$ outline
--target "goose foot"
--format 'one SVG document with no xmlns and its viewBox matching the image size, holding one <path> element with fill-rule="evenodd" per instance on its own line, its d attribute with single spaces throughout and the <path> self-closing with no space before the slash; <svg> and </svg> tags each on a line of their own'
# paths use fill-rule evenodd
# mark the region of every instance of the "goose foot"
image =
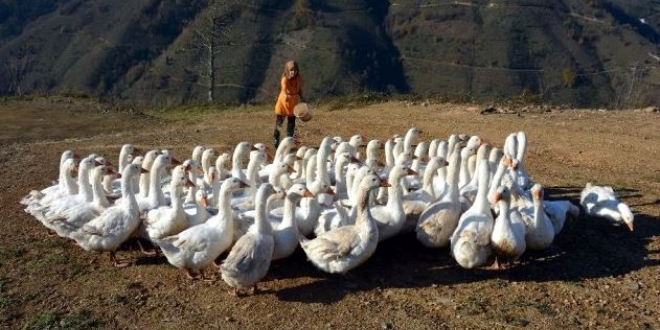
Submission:
<svg viewBox="0 0 660 330">
<path fill-rule="evenodd" d="M 119 268 L 123 268 L 129 266 L 131 263 L 128 261 L 124 260 L 120 260 L 116 258 L 115 252 L 110 252 L 110 260 L 114 267 Z"/>
<path fill-rule="evenodd" d="M 198 280 L 202 278 L 202 277 L 200 274 L 196 273 L 192 270 L 190 269 L 186 269 L 186 272 L 187 278 L 194 281 L 194 280 Z"/>
<path fill-rule="evenodd" d="M 238 288 L 234 288 L 230 290 L 229 289 L 228 294 L 234 297 L 240 298 L 241 297 L 241 293 L 239 289 Z"/>
<path fill-rule="evenodd" d="M 502 264 L 500 264 L 500 263 L 497 257 L 496 257 L 492 265 L 488 267 L 487 268 L 487 269 L 496 270 L 500 270 L 504 269 Z"/>
<path fill-rule="evenodd" d="M 148 250 L 143 246 L 142 241 L 141 239 L 137 239 L 137 242 L 141 252 L 145 255 L 150 256 L 156 256 L 158 253 L 154 246 L 152 244 L 151 249 Z M 150 244 L 152 243 L 148 243 L 146 244 Z"/>
<path fill-rule="evenodd" d="M 216 282 L 217 280 L 217 276 L 213 275 L 214 276 L 207 276 L 204 271 L 205 270 L 200 270 L 201 277 L 202 281 L 207 282 Z"/>
</svg>

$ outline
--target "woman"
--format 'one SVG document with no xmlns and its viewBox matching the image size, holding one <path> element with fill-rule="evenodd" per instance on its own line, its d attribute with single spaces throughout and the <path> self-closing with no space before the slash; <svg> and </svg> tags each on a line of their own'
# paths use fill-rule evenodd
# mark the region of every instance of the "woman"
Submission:
<svg viewBox="0 0 660 330">
<path fill-rule="evenodd" d="M 298 63 L 293 60 L 286 62 L 280 81 L 281 85 L 281 89 L 275 106 L 276 120 L 274 132 L 274 144 L 276 149 L 280 142 L 280 128 L 282 125 L 286 116 L 287 120 L 287 135 L 293 137 L 295 129 L 295 122 L 296 118 L 294 114 L 294 108 L 302 99 L 302 79 L 299 73 Z"/>
</svg>

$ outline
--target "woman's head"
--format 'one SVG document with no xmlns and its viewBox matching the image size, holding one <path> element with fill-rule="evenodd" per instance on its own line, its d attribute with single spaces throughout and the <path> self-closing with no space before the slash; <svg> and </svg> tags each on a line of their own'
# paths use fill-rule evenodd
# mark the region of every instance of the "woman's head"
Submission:
<svg viewBox="0 0 660 330">
<path fill-rule="evenodd" d="M 284 76 L 290 79 L 295 77 L 299 74 L 299 70 L 298 65 L 296 61 L 290 60 L 285 63 L 285 65 L 283 75 Z"/>
</svg>

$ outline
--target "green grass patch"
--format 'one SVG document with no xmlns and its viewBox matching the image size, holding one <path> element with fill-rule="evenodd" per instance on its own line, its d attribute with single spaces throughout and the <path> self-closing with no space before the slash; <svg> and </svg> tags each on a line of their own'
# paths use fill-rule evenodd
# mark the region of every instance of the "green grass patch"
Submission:
<svg viewBox="0 0 660 330">
<path fill-rule="evenodd" d="M 71 314 L 64 315 L 54 312 L 46 312 L 35 317 L 29 320 L 23 325 L 22 330 L 28 330 L 54 329 L 63 330 L 77 330 L 90 329 L 99 326 L 99 321 L 94 318 L 90 311 L 85 310 L 81 310 Z"/>
<path fill-rule="evenodd" d="M 14 300 L 1 294 L 0 295 L 0 309 L 6 308 L 10 307 L 16 303 Z"/>
</svg>

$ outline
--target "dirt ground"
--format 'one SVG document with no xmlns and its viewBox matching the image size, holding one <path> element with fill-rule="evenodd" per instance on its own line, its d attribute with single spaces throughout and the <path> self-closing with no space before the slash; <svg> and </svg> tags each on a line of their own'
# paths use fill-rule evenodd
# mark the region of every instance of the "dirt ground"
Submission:
<svg viewBox="0 0 660 330">
<path fill-rule="evenodd" d="M 413 236 L 400 236 L 380 244 L 372 258 L 346 276 L 329 275 L 315 269 L 300 250 L 286 260 L 274 262 L 261 285 L 266 291 L 243 298 L 230 297 L 225 282 L 189 281 L 181 271 L 169 265 L 165 258 L 140 255 L 134 244 L 127 244 L 118 255 L 134 259 L 134 265 L 120 269 L 110 266 L 107 256 L 86 252 L 68 240 L 49 236 L 40 223 L 24 212 L 18 201 L 31 189 L 46 187 L 56 178 L 60 152 L 69 148 L 81 154 L 103 153 L 116 162 L 120 145 L 130 142 L 143 149 L 170 148 L 177 158 L 186 159 L 197 144 L 229 152 L 239 140 L 270 143 L 274 119 L 271 110 L 244 109 L 222 112 L 192 112 L 173 119 L 129 113 L 106 112 L 95 104 L 62 101 L 8 102 L 0 104 L 0 156 L 3 172 L 0 182 L 0 329 L 471 329 L 530 328 L 549 329 L 660 329 L 660 236 L 660 114 L 637 111 L 556 110 L 480 115 L 482 107 L 452 104 L 410 105 L 396 102 L 342 110 L 316 109 L 313 120 L 298 124 L 297 130 L 303 143 L 316 147 L 324 135 L 347 137 L 361 132 L 369 139 L 385 139 L 414 126 L 423 130 L 422 139 L 445 138 L 452 133 L 477 134 L 500 148 L 509 132 L 526 131 L 529 143 L 526 165 L 534 180 L 544 185 L 548 199 L 567 198 L 576 202 L 586 182 L 611 185 L 636 214 L 635 232 L 584 216 L 567 224 L 548 253 L 526 254 L 516 267 L 504 271 L 460 269 L 445 249 L 435 250 L 422 247 Z"/>
</svg>

